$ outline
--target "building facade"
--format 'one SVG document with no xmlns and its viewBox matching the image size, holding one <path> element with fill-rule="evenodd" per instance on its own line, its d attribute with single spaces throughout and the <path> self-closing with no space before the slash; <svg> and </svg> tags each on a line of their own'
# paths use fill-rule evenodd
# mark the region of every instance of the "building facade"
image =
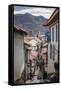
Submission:
<svg viewBox="0 0 61 90">
<path fill-rule="evenodd" d="M 14 28 L 14 81 L 15 81 L 21 78 L 22 73 L 24 70 L 25 64 L 24 51 L 24 34 L 26 34 L 26 32 L 24 32 L 24 31 L 20 29 Z"/>
<path fill-rule="evenodd" d="M 55 10 L 51 16 L 48 20 L 46 24 L 46 26 L 50 27 L 49 28 L 51 41 L 50 39 L 50 41 L 48 45 L 48 73 L 53 73 L 55 71 L 54 68 L 54 62 L 58 62 L 59 61 L 58 58 L 59 54 L 58 56 L 59 50 L 58 46 L 59 42 L 58 44 L 59 37 L 58 39 L 59 35 L 58 37 L 59 33 L 59 9 L 58 8 L 56 9 Z"/>
</svg>

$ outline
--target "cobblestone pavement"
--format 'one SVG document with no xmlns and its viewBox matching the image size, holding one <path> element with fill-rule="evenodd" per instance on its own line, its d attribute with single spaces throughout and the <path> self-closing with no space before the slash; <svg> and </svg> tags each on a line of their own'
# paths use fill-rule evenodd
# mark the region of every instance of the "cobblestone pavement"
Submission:
<svg viewBox="0 0 61 90">
<path fill-rule="evenodd" d="M 38 76 L 42 76 L 39 70 L 39 68 L 35 70 L 35 73 L 33 78 L 31 79 L 33 80 L 27 80 L 26 83 L 39 83 L 43 81 L 43 79 L 39 80 L 41 79 L 38 79 Z"/>
</svg>

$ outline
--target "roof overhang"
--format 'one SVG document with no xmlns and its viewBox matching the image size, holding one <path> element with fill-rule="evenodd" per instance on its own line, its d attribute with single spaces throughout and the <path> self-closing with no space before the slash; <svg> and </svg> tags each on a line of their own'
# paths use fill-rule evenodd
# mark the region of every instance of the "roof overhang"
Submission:
<svg viewBox="0 0 61 90">
<path fill-rule="evenodd" d="M 27 35 L 27 32 L 22 29 L 18 29 L 17 27 L 14 27 L 14 32 L 17 32 L 18 33 Z"/>
<path fill-rule="evenodd" d="M 57 21 L 59 21 L 59 9 L 57 7 L 51 16 L 43 26 L 48 26 L 52 24 Z"/>
</svg>

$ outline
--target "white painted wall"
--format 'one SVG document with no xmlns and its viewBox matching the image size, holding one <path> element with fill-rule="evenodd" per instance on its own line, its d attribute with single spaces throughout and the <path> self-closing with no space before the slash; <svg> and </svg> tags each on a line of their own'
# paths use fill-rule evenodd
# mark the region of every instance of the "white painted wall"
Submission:
<svg viewBox="0 0 61 90">
<path fill-rule="evenodd" d="M 23 39 L 25 38 L 18 33 L 14 33 L 14 81 L 20 78 L 21 76 L 21 74 L 24 68 L 24 62 L 25 64 L 24 57 L 24 46 Z"/>
<path fill-rule="evenodd" d="M 58 50 L 58 42 L 56 42 L 56 25 L 58 25 L 58 23 L 55 24 L 55 25 L 51 27 L 51 42 L 49 43 L 48 48 L 48 73 L 53 73 L 55 71 L 54 68 L 54 62 L 58 61 L 58 54 L 56 52 L 55 56 L 55 60 L 54 61 L 51 59 L 50 58 L 50 43 L 53 45 L 54 44 L 56 49 Z M 54 42 L 52 40 L 52 27 L 54 27 Z"/>
<path fill-rule="evenodd" d="M 49 42 L 48 49 L 48 71 L 47 69 L 48 73 L 50 73 L 54 72 L 54 62 L 51 58 L 50 60 L 50 44 Z"/>
</svg>

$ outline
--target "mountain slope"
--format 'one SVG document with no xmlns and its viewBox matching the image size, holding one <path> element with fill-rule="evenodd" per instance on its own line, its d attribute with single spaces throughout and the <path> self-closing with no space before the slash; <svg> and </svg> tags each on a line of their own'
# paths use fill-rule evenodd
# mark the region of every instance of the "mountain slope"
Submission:
<svg viewBox="0 0 61 90">
<path fill-rule="evenodd" d="M 42 32 L 41 33 L 48 31 L 48 28 L 44 27 L 43 25 L 47 19 L 42 16 L 34 16 L 28 13 L 24 14 L 20 14 L 14 15 L 14 25 L 19 26 L 21 28 L 23 28 L 28 31 L 32 31 L 33 34 L 34 32 L 34 34 L 38 32 Z"/>
</svg>

